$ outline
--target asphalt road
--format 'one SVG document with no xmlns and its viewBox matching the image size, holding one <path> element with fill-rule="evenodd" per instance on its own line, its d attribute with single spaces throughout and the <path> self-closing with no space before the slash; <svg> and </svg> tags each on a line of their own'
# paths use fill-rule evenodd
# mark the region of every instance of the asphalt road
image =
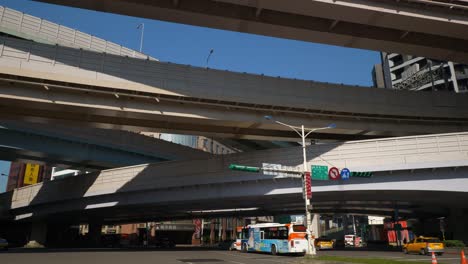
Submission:
<svg viewBox="0 0 468 264">
<path fill-rule="evenodd" d="M 173 249 L 167 250 L 121 249 L 66 249 L 61 250 L 47 249 L 38 250 L 24 249 L 11 249 L 9 252 L 0 252 L 0 264 L 104 264 L 108 263 L 117 264 L 153 264 L 157 263 L 168 264 L 250 264 L 282 263 L 301 264 L 309 263 L 318 264 L 323 262 L 308 259 L 298 256 L 272 256 L 268 254 L 252 253 L 243 253 L 239 252 L 187 247 L 180 247 Z M 431 264 L 431 256 L 410 255 L 406 255 L 401 252 L 338 250 L 331 250 L 329 251 L 319 251 L 319 255 L 341 256 L 354 257 L 371 257 L 389 259 L 423 261 Z M 450 264 L 460 263 L 459 255 L 454 252 L 438 257 L 439 263 Z"/>
<path fill-rule="evenodd" d="M 305 258 L 294 256 L 272 256 L 268 254 L 246 253 L 235 252 L 220 250 L 213 250 L 197 248 L 176 248 L 168 250 L 133 250 L 125 249 L 121 250 L 105 249 L 94 249 L 86 250 L 82 249 L 72 250 L 38 250 L 12 249 L 6 253 L 4 252 L 0 253 L 0 264 L 101 264 L 109 263 L 114 264 L 153 264 L 157 263 L 166 264 L 216 264 L 220 263 L 225 264 L 251 264 L 284 263 L 299 263 Z"/>
<path fill-rule="evenodd" d="M 358 258 L 360 257 L 377 258 L 398 260 L 413 261 L 420 261 L 428 263 L 431 263 L 431 256 L 424 256 L 417 254 L 404 254 L 403 252 L 395 251 L 368 251 L 360 249 L 358 250 L 349 249 L 347 250 L 335 250 L 319 251 L 318 254 L 320 255 L 335 256 L 341 256 L 354 257 Z M 453 250 L 447 250 L 443 256 L 436 256 L 439 264 L 460 264 L 460 252 Z"/>
</svg>

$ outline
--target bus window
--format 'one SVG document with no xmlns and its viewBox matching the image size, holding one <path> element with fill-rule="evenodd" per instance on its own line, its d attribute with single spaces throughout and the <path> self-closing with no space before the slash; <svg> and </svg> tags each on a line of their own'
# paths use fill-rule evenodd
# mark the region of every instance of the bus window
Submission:
<svg viewBox="0 0 468 264">
<path fill-rule="evenodd" d="M 306 227 L 303 225 L 293 225 L 293 232 L 306 232 Z"/>
<path fill-rule="evenodd" d="M 241 233 L 242 239 L 248 239 L 249 237 L 249 228 L 245 228 L 243 229 L 242 230 L 242 235 Z"/>
</svg>

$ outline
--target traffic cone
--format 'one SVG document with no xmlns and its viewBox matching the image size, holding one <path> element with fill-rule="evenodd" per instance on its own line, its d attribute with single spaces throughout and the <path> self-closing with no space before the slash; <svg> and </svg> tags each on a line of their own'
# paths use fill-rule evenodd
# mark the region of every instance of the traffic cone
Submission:
<svg viewBox="0 0 468 264">
<path fill-rule="evenodd" d="M 437 264 L 438 263 L 434 252 L 432 252 L 432 264 Z"/>
<path fill-rule="evenodd" d="M 465 256 L 464 250 L 462 248 L 461 253 L 461 259 L 460 264 L 467 264 L 467 262 Z"/>
</svg>

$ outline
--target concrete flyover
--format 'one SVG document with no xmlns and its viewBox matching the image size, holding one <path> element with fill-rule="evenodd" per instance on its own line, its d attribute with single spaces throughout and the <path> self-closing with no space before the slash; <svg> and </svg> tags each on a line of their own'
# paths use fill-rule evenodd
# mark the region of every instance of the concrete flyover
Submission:
<svg viewBox="0 0 468 264">
<path fill-rule="evenodd" d="M 105 129 L 97 129 L 69 126 L 61 126 L 57 125 L 51 126 L 36 123 L 0 121 L 0 160 L 20 160 L 42 162 L 51 165 L 71 166 L 75 168 L 98 169 L 104 169 L 163 161 L 196 159 L 209 158 L 210 154 L 199 150 L 131 132 Z"/>
<path fill-rule="evenodd" d="M 294 124 L 303 124 L 307 127 L 321 127 L 333 122 L 337 124 L 337 128 L 313 134 L 313 138 L 327 138 L 344 140 L 432 133 L 468 131 L 468 94 L 437 93 L 415 93 L 407 91 L 392 91 L 249 74 L 207 69 L 120 56 L 88 50 L 51 45 L 24 40 L 0 37 L 0 117 L 52 123 L 76 122 L 96 127 L 135 130 L 150 130 L 233 138 L 298 140 L 296 134 L 287 128 L 265 120 L 263 115 L 272 115 L 279 120 Z"/>
<path fill-rule="evenodd" d="M 204 160 L 193 161 L 165 162 L 114 169 L 28 186 L 0 195 L 0 218 L 33 221 L 48 218 L 62 218 L 68 221 L 83 222 L 100 217 L 104 222 L 123 222 L 164 219 L 189 218 L 196 216 L 231 215 L 269 215 L 304 212 L 300 178 L 230 171 L 227 165 L 234 163 L 256 166 L 261 166 L 263 162 L 281 164 L 299 170 L 302 163 L 302 153 L 298 147 L 226 155 Z M 373 178 L 353 178 L 348 181 L 313 181 L 313 211 L 321 213 L 361 213 L 391 215 L 397 207 L 402 215 L 412 216 L 419 215 L 447 215 L 454 210 L 466 210 L 468 176 L 468 133 L 446 134 L 348 142 L 339 144 L 327 144 L 315 145 L 308 148 L 309 165 L 315 164 L 349 168 L 353 171 L 374 171 Z"/>
<path fill-rule="evenodd" d="M 249 33 L 357 48 L 416 55 L 449 61 L 468 63 L 468 7 L 467 1 L 421 0 L 344 0 L 340 1 L 330 0 L 292 0 L 288 1 L 276 0 L 261 1 L 229 0 L 161 0 L 156 1 L 134 0 L 74 0 L 70 1 L 50 0 L 36 0 L 38 1 L 133 16 Z"/>
</svg>

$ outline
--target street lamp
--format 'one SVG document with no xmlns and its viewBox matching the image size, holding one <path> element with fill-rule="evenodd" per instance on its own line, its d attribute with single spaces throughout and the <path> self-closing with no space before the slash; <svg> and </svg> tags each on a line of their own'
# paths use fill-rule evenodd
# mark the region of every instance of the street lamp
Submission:
<svg viewBox="0 0 468 264">
<path fill-rule="evenodd" d="M 143 45 L 144 29 L 144 23 L 140 23 L 137 27 L 137 29 L 141 29 L 140 44 L 139 51 L 141 54 Z"/>
<path fill-rule="evenodd" d="M 306 147 L 305 140 L 308 135 L 315 131 L 320 130 L 334 128 L 337 126 L 334 124 L 329 124 L 328 126 L 319 128 L 305 128 L 303 124 L 299 127 L 290 125 L 276 120 L 274 120 L 272 116 L 264 116 L 265 119 L 272 121 L 276 123 L 290 128 L 294 131 L 300 136 L 302 140 L 303 160 L 303 186 L 305 186 L 305 174 L 308 170 L 306 154 Z M 305 202 L 306 224 L 307 230 L 307 235 L 309 239 L 308 248 L 307 254 L 316 255 L 315 245 L 313 247 L 314 240 L 311 235 L 311 215 L 309 209 L 310 205 L 311 205 L 310 201 L 307 197 L 307 195 L 304 195 Z"/>
</svg>

